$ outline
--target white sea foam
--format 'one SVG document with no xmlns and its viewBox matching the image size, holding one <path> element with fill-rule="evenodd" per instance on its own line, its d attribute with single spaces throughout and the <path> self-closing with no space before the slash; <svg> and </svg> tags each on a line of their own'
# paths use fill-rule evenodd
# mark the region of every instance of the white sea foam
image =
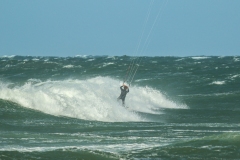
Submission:
<svg viewBox="0 0 240 160">
<path fill-rule="evenodd" d="M 104 146 L 100 144 L 101 145 L 92 144 L 94 145 L 82 145 L 76 146 L 78 145 L 60 146 L 52 146 L 32 147 L 28 147 L 16 145 L 7 145 L 1 148 L 0 147 L 0 151 L 10 151 L 29 152 L 42 152 L 58 150 L 86 150 L 84 149 L 93 150 L 104 151 L 104 152 L 108 151 L 109 152 L 116 153 L 124 151 L 130 151 L 134 148 L 135 149 L 142 149 L 154 147 L 164 146 L 168 144 L 168 143 L 159 144 L 159 143 L 153 144 L 149 144 L 141 143 L 143 144 L 136 143 L 132 143 L 134 144 L 128 143 L 130 144 L 108 144 L 104 145 Z"/>
<path fill-rule="evenodd" d="M 62 67 L 64 68 L 74 68 L 74 65 L 66 65 L 64 66 Z"/>
<path fill-rule="evenodd" d="M 86 61 L 94 61 L 96 59 L 89 59 Z"/>
<path fill-rule="evenodd" d="M 240 74 L 235 74 L 237 75 L 230 76 L 229 79 L 233 80 L 238 77 L 240 77 Z"/>
<path fill-rule="evenodd" d="M 181 58 L 176 60 L 174 61 L 180 61 L 185 60 L 185 58 Z"/>
<path fill-rule="evenodd" d="M 240 58 L 239 57 L 235 57 L 232 59 L 236 62 L 240 61 Z"/>
<path fill-rule="evenodd" d="M 65 68 L 69 68 L 67 69 L 74 68 L 81 68 L 83 66 L 79 65 L 76 66 L 72 65 L 66 65 L 62 67 Z"/>
<path fill-rule="evenodd" d="M 4 55 L 1 57 L 6 58 L 13 58 L 17 55 Z"/>
<path fill-rule="evenodd" d="M 196 60 L 207 59 L 211 57 L 191 57 L 192 59 Z"/>
<path fill-rule="evenodd" d="M 85 80 L 74 80 L 52 81 L 41 82 L 40 80 L 31 79 L 26 83 L 24 85 L 11 88 L 5 83 L 0 83 L 0 98 L 15 102 L 24 107 L 34 109 L 49 114 L 57 116 L 65 116 L 87 120 L 91 120 L 115 122 L 136 121 L 146 121 L 142 118 L 134 111 L 149 113 L 160 113 L 154 110 L 157 110 L 163 108 L 187 108 L 187 105 L 180 105 L 167 99 L 160 91 L 147 87 L 131 87 L 126 99 L 126 105 L 131 109 L 127 109 L 121 106 L 121 103 L 116 100 L 120 93 L 119 85 L 119 81 L 106 77 L 98 77 Z"/>
<path fill-rule="evenodd" d="M 110 63 L 105 63 L 104 62 L 103 67 L 107 67 L 106 66 L 114 64 L 113 62 L 108 62 Z"/>
<path fill-rule="evenodd" d="M 221 85 L 222 85 L 226 83 L 225 81 L 215 81 L 210 84 Z"/>
<path fill-rule="evenodd" d="M 77 55 L 74 57 L 86 58 L 89 56 L 87 55 Z"/>
<path fill-rule="evenodd" d="M 140 79 L 134 81 L 136 82 L 147 81 L 153 79 L 151 78 L 147 79 Z"/>
</svg>

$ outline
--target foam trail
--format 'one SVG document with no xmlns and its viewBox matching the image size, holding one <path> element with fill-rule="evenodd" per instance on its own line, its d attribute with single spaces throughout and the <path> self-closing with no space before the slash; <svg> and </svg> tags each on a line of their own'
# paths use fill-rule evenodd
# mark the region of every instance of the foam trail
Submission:
<svg viewBox="0 0 240 160">
<path fill-rule="evenodd" d="M 157 90 L 147 87 L 132 87 L 131 90 L 133 94 L 134 95 L 129 96 L 129 100 L 131 104 L 130 104 L 132 109 L 143 112 L 152 113 L 157 113 L 154 111 L 163 108 L 172 108 L 172 109 L 176 108 L 187 109 L 188 107 L 184 104 L 178 104 L 166 98 L 162 93 Z"/>
<path fill-rule="evenodd" d="M 11 88 L 6 84 L 0 82 L 0 98 L 15 102 L 24 107 L 33 109 L 56 116 L 65 116 L 87 120 L 92 120 L 114 122 L 137 121 L 145 121 L 139 115 L 121 106 L 120 102 L 116 102 L 116 98 L 119 96 L 120 92 L 118 81 L 107 77 L 97 77 L 86 80 L 74 80 L 50 81 L 42 82 L 38 80 L 30 80 L 22 86 L 18 86 Z M 131 87 L 126 99 L 128 107 L 132 110 L 150 113 L 154 113 L 154 109 L 161 108 L 173 108 L 186 107 L 184 106 L 180 106 L 168 100 L 159 92 L 150 88 Z"/>
</svg>

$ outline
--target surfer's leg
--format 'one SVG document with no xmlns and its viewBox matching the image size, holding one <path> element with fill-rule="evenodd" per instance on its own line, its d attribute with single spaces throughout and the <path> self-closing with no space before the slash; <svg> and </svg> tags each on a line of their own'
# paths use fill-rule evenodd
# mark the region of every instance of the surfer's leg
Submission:
<svg viewBox="0 0 240 160">
<path fill-rule="evenodd" d="M 122 101 L 122 105 L 125 106 L 125 98 L 123 98 Z"/>
<path fill-rule="evenodd" d="M 120 96 L 117 98 L 117 102 L 118 101 L 121 99 Z"/>
</svg>

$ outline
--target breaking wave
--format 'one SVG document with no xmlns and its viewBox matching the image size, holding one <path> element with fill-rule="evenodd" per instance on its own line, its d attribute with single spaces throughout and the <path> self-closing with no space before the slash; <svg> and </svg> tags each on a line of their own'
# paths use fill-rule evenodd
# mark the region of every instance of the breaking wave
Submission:
<svg viewBox="0 0 240 160">
<path fill-rule="evenodd" d="M 121 102 L 116 101 L 120 93 L 119 85 L 119 81 L 108 77 L 97 77 L 85 80 L 76 80 L 48 81 L 42 81 L 35 79 L 31 79 L 23 85 L 11 87 L 9 84 L 0 82 L 0 98 L 17 103 L 24 107 L 36 110 L 56 116 L 65 116 L 79 119 L 112 122 L 141 121 L 148 121 L 142 117 L 137 113 L 139 112 L 155 114 L 161 114 L 158 109 L 165 108 L 187 108 L 187 106 L 183 104 L 178 104 L 167 99 L 160 91 L 147 87 L 131 87 L 126 99 L 127 108 L 121 106 Z"/>
</svg>

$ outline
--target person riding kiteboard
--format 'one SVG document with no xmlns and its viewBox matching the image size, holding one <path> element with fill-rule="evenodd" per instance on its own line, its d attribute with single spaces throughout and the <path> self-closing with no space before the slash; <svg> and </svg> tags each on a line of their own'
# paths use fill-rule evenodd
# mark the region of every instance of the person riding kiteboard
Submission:
<svg viewBox="0 0 240 160">
<path fill-rule="evenodd" d="M 129 87 L 128 86 L 123 84 L 120 88 L 121 92 L 120 96 L 116 99 L 119 100 L 121 99 L 122 101 L 122 105 L 125 106 L 125 98 L 127 94 L 129 91 Z"/>
</svg>

